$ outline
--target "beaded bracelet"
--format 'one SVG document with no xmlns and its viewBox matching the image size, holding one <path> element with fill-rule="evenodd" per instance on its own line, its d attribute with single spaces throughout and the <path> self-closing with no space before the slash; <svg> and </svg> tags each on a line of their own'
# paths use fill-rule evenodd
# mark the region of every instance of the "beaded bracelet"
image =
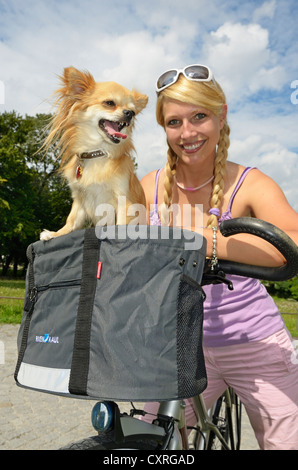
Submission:
<svg viewBox="0 0 298 470">
<path fill-rule="evenodd" d="M 211 270 L 213 271 L 218 262 L 217 253 L 217 227 L 212 226 L 213 232 L 213 244 L 212 253 L 211 266 Z"/>
</svg>

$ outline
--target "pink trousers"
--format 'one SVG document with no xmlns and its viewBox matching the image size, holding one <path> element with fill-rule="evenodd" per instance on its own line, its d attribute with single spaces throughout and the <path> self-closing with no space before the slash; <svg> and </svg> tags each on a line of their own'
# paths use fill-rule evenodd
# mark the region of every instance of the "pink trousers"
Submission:
<svg viewBox="0 0 298 470">
<path fill-rule="evenodd" d="M 244 405 L 257 439 L 260 448 L 264 450 L 298 450 L 298 356 L 295 346 L 298 342 L 293 341 L 287 331 L 284 329 L 261 341 L 218 348 L 204 348 L 208 385 L 203 394 L 208 409 L 228 386 L 232 386 Z M 195 425 L 197 420 L 191 400 L 186 400 L 187 405 L 186 414 L 187 425 L 191 426 Z M 144 410 L 151 413 L 157 413 L 158 403 L 147 403 Z M 145 420 L 152 421 L 150 414 Z"/>
</svg>

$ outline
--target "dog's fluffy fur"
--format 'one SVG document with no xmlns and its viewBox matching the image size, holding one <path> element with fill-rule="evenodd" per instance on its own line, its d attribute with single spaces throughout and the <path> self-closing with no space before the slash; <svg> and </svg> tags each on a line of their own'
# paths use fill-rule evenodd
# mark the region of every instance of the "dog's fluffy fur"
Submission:
<svg viewBox="0 0 298 470">
<path fill-rule="evenodd" d="M 133 204 L 141 204 L 145 206 L 145 198 L 143 190 L 135 174 L 131 153 L 134 149 L 131 137 L 135 116 L 147 105 L 148 97 L 135 91 L 130 91 L 121 85 L 114 82 L 97 83 L 90 73 L 77 70 L 73 67 L 64 68 L 64 73 L 61 78 L 63 86 L 57 92 L 57 111 L 50 124 L 48 137 L 45 142 L 46 149 L 54 142 L 59 141 L 61 161 L 60 168 L 70 187 L 72 193 L 73 203 L 72 207 L 64 227 L 56 232 L 44 230 L 39 237 L 44 240 L 66 234 L 74 230 L 82 228 L 88 220 L 95 226 L 99 221 L 98 206 L 108 204 L 114 208 L 116 219 L 105 223 L 128 224 L 127 207 Z M 103 151 L 105 155 L 94 158 L 82 159 L 82 154 L 98 150 Z M 118 196 L 126 196 L 126 206 L 119 214 L 118 205 Z"/>
</svg>

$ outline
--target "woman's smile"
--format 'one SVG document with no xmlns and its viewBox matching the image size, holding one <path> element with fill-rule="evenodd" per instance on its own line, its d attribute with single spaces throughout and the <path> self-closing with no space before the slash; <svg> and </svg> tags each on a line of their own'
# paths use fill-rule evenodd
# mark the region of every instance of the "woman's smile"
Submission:
<svg viewBox="0 0 298 470">
<path fill-rule="evenodd" d="M 201 141 L 193 143 L 185 143 L 181 144 L 181 147 L 185 152 L 190 153 L 194 153 L 203 147 L 203 146 L 206 141 L 207 140 L 201 140 Z"/>
</svg>

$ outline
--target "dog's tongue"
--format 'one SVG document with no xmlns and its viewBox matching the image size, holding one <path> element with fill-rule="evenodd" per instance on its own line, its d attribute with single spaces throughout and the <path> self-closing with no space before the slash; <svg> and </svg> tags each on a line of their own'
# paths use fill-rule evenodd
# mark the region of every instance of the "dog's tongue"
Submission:
<svg viewBox="0 0 298 470">
<path fill-rule="evenodd" d="M 109 121 L 105 121 L 105 128 L 108 133 L 113 136 L 122 139 L 126 139 L 127 137 L 127 135 L 119 132 L 118 124 L 115 122 Z"/>
</svg>

